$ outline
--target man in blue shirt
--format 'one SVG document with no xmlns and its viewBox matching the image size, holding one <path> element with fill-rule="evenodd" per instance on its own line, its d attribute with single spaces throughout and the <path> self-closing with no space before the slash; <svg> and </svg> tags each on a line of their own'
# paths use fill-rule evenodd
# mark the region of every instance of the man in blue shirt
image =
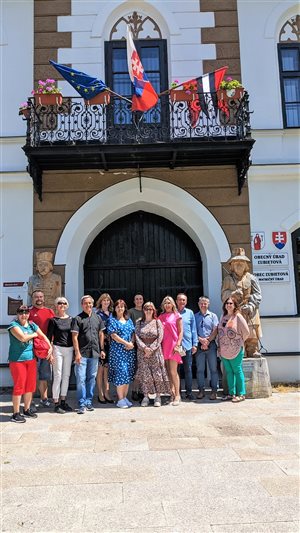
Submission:
<svg viewBox="0 0 300 533">
<path fill-rule="evenodd" d="M 187 296 L 181 293 L 177 295 L 176 302 L 178 311 L 182 317 L 183 329 L 183 336 L 182 345 L 187 354 L 183 357 L 183 361 L 185 378 L 186 398 L 189 400 L 196 400 L 192 392 L 192 357 L 197 351 L 198 340 L 196 328 L 196 324 L 194 314 L 190 309 L 186 308 L 187 300 Z"/>
<path fill-rule="evenodd" d="M 211 377 L 212 392 L 210 396 L 210 400 L 216 400 L 217 398 L 218 379 L 217 360 L 217 349 L 215 341 L 217 334 L 218 320 L 217 315 L 209 311 L 209 298 L 205 296 L 201 296 L 198 303 L 200 311 L 195 314 L 196 325 L 199 344 L 196 356 L 197 374 L 197 380 L 199 392 L 196 399 L 201 399 L 205 397 L 204 386 L 204 375 L 207 360 Z"/>
</svg>

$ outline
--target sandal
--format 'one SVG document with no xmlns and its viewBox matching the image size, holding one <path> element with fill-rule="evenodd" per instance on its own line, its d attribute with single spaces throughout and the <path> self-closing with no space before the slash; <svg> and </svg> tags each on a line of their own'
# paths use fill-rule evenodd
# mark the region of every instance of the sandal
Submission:
<svg viewBox="0 0 300 533">
<path fill-rule="evenodd" d="M 239 403 L 241 401 L 239 396 L 233 396 L 231 401 L 234 403 Z"/>
<path fill-rule="evenodd" d="M 221 399 L 223 401 L 233 400 L 231 399 L 234 398 L 230 395 L 224 395 L 226 396 L 222 396 Z"/>
</svg>

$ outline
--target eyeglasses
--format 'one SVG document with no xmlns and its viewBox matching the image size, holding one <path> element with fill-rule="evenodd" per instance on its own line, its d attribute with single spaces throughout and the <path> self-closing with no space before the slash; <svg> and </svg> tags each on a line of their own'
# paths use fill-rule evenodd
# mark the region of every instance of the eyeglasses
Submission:
<svg viewBox="0 0 300 533">
<path fill-rule="evenodd" d="M 58 305 L 67 305 L 67 302 L 62 301 L 58 301 L 57 304 Z"/>
</svg>

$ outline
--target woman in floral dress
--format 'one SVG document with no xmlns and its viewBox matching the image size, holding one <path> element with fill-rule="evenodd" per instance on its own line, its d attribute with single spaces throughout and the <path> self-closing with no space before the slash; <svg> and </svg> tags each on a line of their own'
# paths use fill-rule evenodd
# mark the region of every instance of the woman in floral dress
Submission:
<svg viewBox="0 0 300 533">
<path fill-rule="evenodd" d="M 118 401 L 116 405 L 120 408 L 127 408 L 133 405 L 127 398 L 129 384 L 133 381 L 135 370 L 135 362 L 136 358 L 133 341 L 134 341 L 134 326 L 132 320 L 128 317 L 127 306 L 124 300 L 119 299 L 114 303 L 112 316 L 107 323 L 107 333 L 110 337 L 109 364 L 109 381 L 115 385 L 117 390 Z"/>
<path fill-rule="evenodd" d="M 157 318 L 155 306 L 152 302 L 146 302 L 143 307 L 143 314 L 141 319 L 137 321 L 135 332 L 137 347 L 137 351 L 138 369 L 136 377 L 144 396 L 140 406 L 145 407 L 149 405 L 149 394 L 155 394 L 154 407 L 161 407 L 161 394 L 170 394 L 170 389 L 168 377 L 165 367 L 161 348 L 161 344 L 163 337 L 163 327 L 161 323 Z"/>
</svg>

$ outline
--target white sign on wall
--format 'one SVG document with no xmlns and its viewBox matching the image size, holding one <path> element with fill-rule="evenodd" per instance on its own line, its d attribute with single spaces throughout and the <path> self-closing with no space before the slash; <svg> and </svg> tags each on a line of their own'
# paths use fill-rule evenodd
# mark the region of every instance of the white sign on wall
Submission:
<svg viewBox="0 0 300 533">
<path fill-rule="evenodd" d="M 261 267 L 268 266 L 287 266 L 289 263 L 288 257 L 288 253 L 283 253 L 277 252 L 279 253 L 265 252 L 253 252 L 252 255 L 253 262 L 253 266 L 257 266 Z"/>
<path fill-rule="evenodd" d="M 286 282 L 290 282 L 290 274 L 289 270 L 285 269 L 277 269 L 272 271 L 268 270 L 262 271 L 255 271 L 253 272 L 254 274 L 258 279 L 260 283 L 273 283 Z"/>
</svg>

